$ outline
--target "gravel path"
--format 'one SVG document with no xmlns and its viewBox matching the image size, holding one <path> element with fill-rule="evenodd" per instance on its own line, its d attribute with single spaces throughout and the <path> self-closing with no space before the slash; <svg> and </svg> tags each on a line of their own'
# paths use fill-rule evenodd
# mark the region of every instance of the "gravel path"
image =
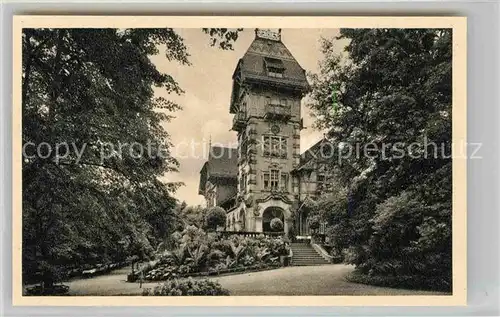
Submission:
<svg viewBox="0 0 500 317">
<path fill-rule="evenodd" d="M 352 266 L 338 264 L 334 265 L 289 267 L 266 271 L 215 277 L 209 277 L 219 281 L 223 287 L 228 289 L 231 295 L 360 295 L 436 295 L 441 293 L 433 292 L 408 290 L 385 288 L 348 282 L 344 278 L 346 274 L 354 270 Z M 109 274 L 87 279 L 78 279 L 63 283 L 69 286 L 71 295 L 139 295 L 143 292 L 138 283 L 126 283 L 126 275 L 131 269 L 127 267 L 113 271 Z M 151 288 L 159 284 L 157 282 L 143 284 L 143 288 Z"/>
<path fill-rule="evenodd" d="M 345 275 L 352 271 L 354 267 L 340 264 L 334 265 L 306 266 L 288 267 L 274 270 L 250 273 L 216 278 L 221 284 L 225 288 L 229 289 L 231 295 L 339 295 L 435 295 L 440 293 L 434 292 L 409 290 L 386 288 L 349 282 L 345 280 Z"/>
<path fill-rule="evenodd" d="M 125 267 L 113 271 L 108 274 L 89 278 L 76 279 L 63 283 L 70 287 L 69 294 L 74 296 L 89 295 L 97 296 L 99 295 L 103 296 L 120 295 L 141 295 L 144 288 L 150 288 L 155 287 L 159 283 L 143 283 L 141 290 L 139 283 L 130 283 L 126 282 L 127 274 L 131 272 L 131 267 Z"/>
</svg>

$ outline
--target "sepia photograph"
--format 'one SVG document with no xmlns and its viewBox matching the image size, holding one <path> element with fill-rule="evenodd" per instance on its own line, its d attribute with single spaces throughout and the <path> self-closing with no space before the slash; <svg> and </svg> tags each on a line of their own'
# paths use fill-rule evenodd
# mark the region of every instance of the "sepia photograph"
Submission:
<svg viewBox="0 0 500 317">
<path fill-rule="evenodd" d="M 481 149 L 466 144 L 465 134 L 465 20 L 450 18 L 440 25 L 438 16 L 426 24 L 413 20 L 407 28 L 404 18 L 392 26 L 316 23 L 304 28 L 285 18 L 271 18 L 273 23 L 252 24 L 230 20 L 231 29 L 201 21 L 194 28 L 168 22 L 172 17 L 155 17 L 151 26 L 122 23 L 102 27 L 104 17 L 92 17 L 101 20 L 98 25 L 18 24 L 18 75 L 15 109 L 19 122 L 14 160 L 18 163 L 18 217 L 14 216 L 14 267 L 20 279 L 13 281 L 22 298 L 43 298 L 124 297 L 139 302 L 151 297 L 218 296 L 245 297 L 248 304 L 259 305 L 260 297 L 321 299 L 323 304 L 340 304 L 327 298 L 352 296 L 355 300 L 374 296 L 372 303 L 389 304 L 388 298 L 435 298 L 420 302 L 436 304 L 465 291 L 465 242 L 465 162 Z"/>
</svg>

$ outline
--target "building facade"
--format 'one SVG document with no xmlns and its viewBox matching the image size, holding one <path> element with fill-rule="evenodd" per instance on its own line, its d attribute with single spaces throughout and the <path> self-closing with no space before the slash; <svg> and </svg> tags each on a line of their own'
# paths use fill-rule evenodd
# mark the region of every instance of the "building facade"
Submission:
<svg viewBox="0 0 500 317">
<path fill-rule="evenodd" d="M 201 171 L 199 193 L 205 196 L 208 206 L 219 205 L 227 211 L 226 231 L 263 232 L 272 231 L 270 225 L 272 219 L 277 218 L 283 222 L 285 234 L 293 227 L 297 235 L 308 235 L 307 210 L 303 206 L 306 200 L 316 195 L 326 179 L 314 154 L 327 141 L 323 140 L 301 155 L 300 150 L 300 132 L 302 128 L 301 109 L 301 100 L 310 89 L 305 72 L 281 40 L 281 31 L 276 32 L 256 29 L 254 40 L 244 55 L 239 61 L 233 74 L 233 85 L 229 110 L 230 114 L 234 115 L 232 129 L 237 133 L 238 149 L 222 148 L 212 150 L 226 152 L 223 161 L 227 162 L 225 174 L 217 160 L 211 155 Z M 217 198 L 221 192 L 230 193 L 222 198 Z M 226 177 L 214 177 L 223 173 Z"/>
</svg>

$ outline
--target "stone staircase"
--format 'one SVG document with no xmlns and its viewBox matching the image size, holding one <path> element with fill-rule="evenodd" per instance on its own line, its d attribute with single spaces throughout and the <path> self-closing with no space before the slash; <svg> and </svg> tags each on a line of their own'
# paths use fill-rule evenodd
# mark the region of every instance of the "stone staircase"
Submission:
<svg viewBox="0 0 500 317">
<path fill-rule="evenodd" d="M 302 243 L 292 243 L 291 245 L 292 253 L 293 251 L 292 264 L 294 266 L 301 266 L 318 265 L 329 264 L 329 262 L 322 257 L 310 244 Z"/>
</svg>

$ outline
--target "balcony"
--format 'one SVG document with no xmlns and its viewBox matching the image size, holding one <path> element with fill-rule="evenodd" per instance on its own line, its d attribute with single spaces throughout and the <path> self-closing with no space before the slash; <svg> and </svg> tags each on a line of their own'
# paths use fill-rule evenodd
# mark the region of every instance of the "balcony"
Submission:
<svg viewBox="0 0 500 317">
<path fill-rule="evenodd" d="M 265 108 L 265 113 L 264 118 L 267 120 L 287 120 L 291 118 L 291 106 L 287 105 L 273 104 L 267 104 Z"/>
<path fill-rule="evenodd" d="M 246 124 L 246 117 L 245 112 L 241 111 L 239 111 L 234 115 L 233 120 L 232 130 L 239 132 L 241 132 L 244 128 Z"/>
</svg>

